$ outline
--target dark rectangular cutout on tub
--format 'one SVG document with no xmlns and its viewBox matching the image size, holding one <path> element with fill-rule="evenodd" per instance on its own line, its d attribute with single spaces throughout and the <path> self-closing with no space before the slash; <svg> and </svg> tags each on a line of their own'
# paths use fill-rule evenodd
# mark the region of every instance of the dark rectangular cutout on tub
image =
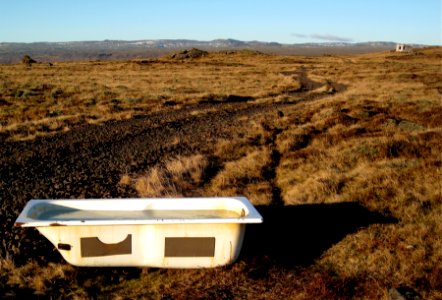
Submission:
<svg viewBox="0 0 442 300">
<path fill-rule="evenodd" d="M 132 254 L 132 235 L 128 234 L 126 238 L 122 241 L 118 243 L 109 244 L 101 242 L 98 237 L 90 237 L 80 238 L 81 248 L 81 257 L 94 257 L 115 255 Z"/>
<path fill-rule="evenodd" d="M 70 251 L 72 247 L 70 244 L 60 243 L 58 243 L 57 247 L 59 250 L 63 250 Z"/>
<path fill-rule="evenodd" d="M 165 237 L 165 251 L 164 256 L 167 257 L 214 257 L 215 251 L 215 237 Z"/>
</svg>

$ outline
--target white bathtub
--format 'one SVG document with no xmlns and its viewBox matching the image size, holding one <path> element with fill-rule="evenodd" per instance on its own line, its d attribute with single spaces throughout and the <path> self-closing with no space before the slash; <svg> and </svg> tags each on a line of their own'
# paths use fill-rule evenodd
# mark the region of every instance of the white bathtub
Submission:
<svg viewBox="0 0 442 300">
<path fill-rule="evenodd" d="M 240 253 L 246 223 L 262 223 L 262 217 L 245 197 L 219 197 L 221 198 L 111 199 L 52 200 L 29 200 L 14 224 L 21 227 L 35 227 L 56 247 L 67 262 L 79 266 L 135 266 L 177 268 L 200 268 L 220 266 L 234 262 Z"/>
</svg>

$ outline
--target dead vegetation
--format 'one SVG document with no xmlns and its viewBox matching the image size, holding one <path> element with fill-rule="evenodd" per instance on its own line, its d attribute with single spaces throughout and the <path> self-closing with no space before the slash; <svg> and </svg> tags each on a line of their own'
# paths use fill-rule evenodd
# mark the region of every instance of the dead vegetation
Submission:
<svg viewBox="0 0 442 300">
<path fill-rule="evenodd" d="M 243 52 L 208 53 L 193 59 L 162 58 L 157 60 L 96 63 L 58 63 L 51 67 L 35 64 L 30 69 L 20 65 L 0 65 L 1 156 L 0 190 L 7 191 L 2 199 L 1 217 L 5 222 L 2 226 L 0 285 L 6 297 L 59 295 L 64 298 L 93 298 L 98 297 L 170 299 L 190 298 L 323 299 L 390 299 L 392 295 L 428 299 L 442 299 L 442 102 L 441 48 L 419 50 L 422 54 L 405 57 L 401 54 L 379 53 L 356 56 L 286 57 Z M 68 266 L 58 257 L 46 259 L 53 246 L 29 230 L 12 229 L 12 223 L 28 197 L 80 197 L 85 195 L 111 197 L 147 197 L 247 195 L 264 215 L 264 224 L 250 229 L 243 256 L 234 265 L 210 270 L 95 269 L 90 271 Z M 386 221 L 366 217 L 373 214 L 383 216 Z M 35 257 L 28 256 L 34 250 Z"/>
<path fill-rule="evenodd" d="M 179 156 L 165 162 L 164 166 L 158 165 L 150 169 L 146 175 L 143 175 L 135 179 L 135 188 L 140 196 L 145 197 L 171 197 L 194 196 L 203 196 L 198 194 L 198 188 L 204 180 L 206 170 L 209 163 L 206 157 L 200 154 L 186 157 Z"/>
<path fill-rule="evenodd" d="M 111 120 L 124 120 L 143 113 L 178 108 L 199 103 L 224 103 L 248 101 L 256 98 L 279 94 L 296 88 L 298 84 L 296 79 L 283 79 L 278 73 L 285 68 L 271 63 L 271 58 L 265 55 L 250 55 L 240 52 L 208 54 L 199 53 L 197 60 L 167 58 L 124 62 L 56 63 L 51 66 L 44 64 L 37 64 L 30 68 L 26 68 L 21 65 L 2 65 L 0 79 L 0 104 L 2 108 L 0 118 L 0 136 L 9 140 L 31 139 L 37 136 L 44 136 L 69 130 L 84 123 L 95 124 Z M 188 50 L 185 55 L 195 56 L 196 50 Z"/>
</svg>

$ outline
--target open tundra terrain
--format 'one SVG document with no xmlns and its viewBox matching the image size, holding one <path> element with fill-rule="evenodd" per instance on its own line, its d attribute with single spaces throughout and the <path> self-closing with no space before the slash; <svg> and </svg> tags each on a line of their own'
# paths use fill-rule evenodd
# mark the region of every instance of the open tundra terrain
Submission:
<svg viewBox="0 0 442 300">
<path fill-rule="evenodd" d="M 262 52 L 287 55 L 303 55 L 342 54 L 360 54 L 395 49 L 396 43 L 392 42 L 368 42 L 356 43 L 338 42 L 294 44 L 282 44 L 273 42 L 245 41 L 230 39 L 218 39 L 210 41 L 204 41 L 180 39 L 161 39 L 159 40 L 138 40 L 134 41 L 116 40 L 92 41 L 57 42 L 13 43 L 0 42 L 0 63 L 18 63 L 23 56 L 28 54 L 38 61 L 44 61 L 48 62 L 59 61 L 90 60 L 118 60 L 142 58 L 156 58 L 185 49 L 196 48 L 209 51 L 249 49 L 258 50 Z M 424 45 L 412 44 L 411 46 L 417 48 L 424 47 Z"/>
<path fill-rule="evenodd" d="M 269 55 L 249 50 L 210 52 L 193 49 L 156 59 L 98 62 L 27 63 L 0 66 L 0 298 L 195 299 L 401 299 L 442 299 L 442 47 L 433 47 L 406 53 L 385 52 L 357 55 L 293 56 Z M 34 198 L 94 198 L 223 196 L 246 195 L 263 215 L 265 223 L 248 226 L 241 255 L 237 262 L 225 267 L 195 270 L 139 268 L 79 268 L 68 265 L 49 241 L 33 229 L 14 228 L 14 221 L 28 200 Z"/>
</svg>

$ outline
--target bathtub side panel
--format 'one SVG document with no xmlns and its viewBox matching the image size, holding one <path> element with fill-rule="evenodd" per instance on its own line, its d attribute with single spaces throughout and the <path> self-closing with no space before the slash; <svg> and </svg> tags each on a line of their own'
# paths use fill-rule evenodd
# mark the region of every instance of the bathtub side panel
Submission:
<svg viewBox="0 0 442 300">
<path fill-rule="evenodd" d="M 49 239 L 58 250 L 66 261 L 77 266 L 141 266 L 169 268 L 204 268 L 224 265 L 234 262 L 239 255 L 244 235 L 245 224 L 175 224 L 141 225 L 89 226 L 59 226 L 37 227 L 40 232 Z"/>
</svg>

